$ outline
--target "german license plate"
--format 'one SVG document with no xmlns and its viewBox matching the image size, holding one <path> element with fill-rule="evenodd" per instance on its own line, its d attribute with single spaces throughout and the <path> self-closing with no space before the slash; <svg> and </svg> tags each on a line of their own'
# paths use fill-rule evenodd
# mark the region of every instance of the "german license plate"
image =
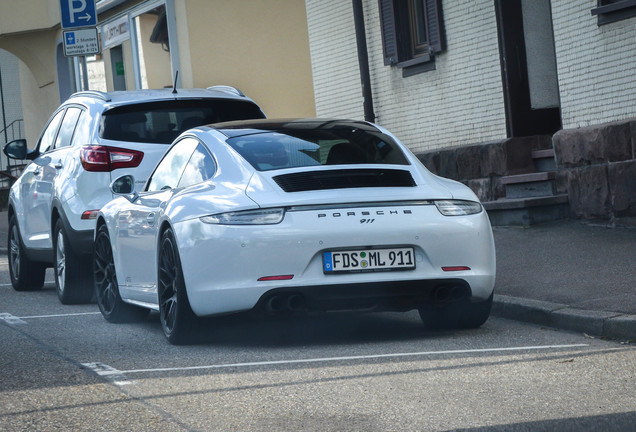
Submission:
<svg viewBox="0 0 636 432">
<path fill-rule="evenodd" d="M 339 251 L 323 252 L 323 269 L 325 273 L 361 271 L 396 270 L 407 270 L 415 268 L 414 248 L 387 248 L 385 249 L 349 250 Z"/>
</svg>

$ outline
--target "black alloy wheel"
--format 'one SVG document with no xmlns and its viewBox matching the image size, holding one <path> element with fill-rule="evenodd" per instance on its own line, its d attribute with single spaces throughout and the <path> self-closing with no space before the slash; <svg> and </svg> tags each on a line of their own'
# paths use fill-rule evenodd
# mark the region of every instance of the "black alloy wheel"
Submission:
<svg viewBox="0 0 636 432">
<path fill-rule="evenodd" d="M 93 259 L 93 266 L 94 286 L 95 294 L 100 311 L 106 320 L 113 323 L 119 323 L 133 321 L 141 319 L 148 315 L 148 310 L 125 303 L 120 296 L 116 275 L 111 243 L 107 225 L 101 225 L 98 229 L 95 241 Z"/>
<path fill-rule="evenodd" d="M 197 319 L 192 310 L 188 299 L 175 237 L 171 229 L 167 229 L 161 236 L 158 269 L 158 295 L 160 319 L 164 334 L 170 343 L 177 345 L 191 342 L 193 337 L 194 325 Z"/>
</svg>

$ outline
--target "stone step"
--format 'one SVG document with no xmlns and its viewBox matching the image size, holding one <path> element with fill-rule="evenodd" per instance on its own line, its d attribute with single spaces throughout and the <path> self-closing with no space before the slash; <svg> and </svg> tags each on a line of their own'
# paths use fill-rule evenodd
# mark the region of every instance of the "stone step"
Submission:
<svg viewBox="0 0 636 432">
<path fill-rule="evenodd" d="M 542 172 L 509 176 L 502 177 L 502 183 L 505 188 L 506 198 L 513 199 L 521 199 L 529 197 L 537 197 L 550 196 L 555 194 L 555 183 L 556 173 L 552 171 L 548 172 Z"/>
<path fill-rule="evenodd" d="M 570 214 L 569 209 L 569 200 L 567 194 L 556 195 L 543 197 L 515 198 L 505 198 L 494 201 L 486 202 L 482 203 L 488 213 L 492 226 L 525 226 L 550 221 L 567 218 Z"/>
<path fill-rule="evenodd" d="M 531 154 L 534 164 L 536 170 L 540 172 L 555 171 L 557 169 L 554 150 L 553 148 L 549 148 L 551 149 L 537 150 L 533 151 Z"/>
</svg>

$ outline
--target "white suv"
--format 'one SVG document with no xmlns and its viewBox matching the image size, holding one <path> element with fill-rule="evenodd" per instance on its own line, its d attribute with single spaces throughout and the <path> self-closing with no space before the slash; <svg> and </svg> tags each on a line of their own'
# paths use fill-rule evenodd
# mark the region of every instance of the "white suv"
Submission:
<svg viewBox="0 0 636 432">
<path fill-rule="evenodd" d="M 11 141 L 3 150 L 11 158 L 32 160 L 10 190 L 8 207 L 9 229 L 8 241 L 10 274 L 13 287 L 19 291 L 42 289 L 46 267 L 54 267 L 57 294 L 61 302 L 66 304 L 89 302 L 93 294 L 91 258 L 95 220 L 98 210 L 114 197 L 110 187 L 113 180 L 126 174 L 133 174 L 138 187 L 142 186 L 175 137 L 185 130 L 203 124 L 265 117 L 260 108 L 250 99 L 232 87 L 217 86 L 206 89 L 172 89 L 113 92 L 108 93 L 89 91 L 74 94 L 54 112 L 33 150 L 29 150 L 25 140 Z"/>
</svg>

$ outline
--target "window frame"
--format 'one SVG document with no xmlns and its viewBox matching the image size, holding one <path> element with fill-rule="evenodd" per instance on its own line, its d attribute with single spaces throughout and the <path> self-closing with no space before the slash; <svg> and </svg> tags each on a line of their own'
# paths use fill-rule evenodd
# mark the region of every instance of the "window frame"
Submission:
<svg viewBox="0 0 636 432">
<path fill-rule="evenodd" d="M 74 139 L 77 126 L 85 110 L 81 107 L 76 105 L 72 105 L 67 107 L 58 129 L 54 142 L 51 149 L 55 150 L 71 146 Z M 73 116 L 76 111 L 77 115 L 73 123 L 72 117 L 68 116 Z M 62 136 L 62 134 L 66 134 L 67 132 L 71 132 L 66 136 Z M 69 129 L 66 128 L 68 125 Z"/>
<path fill-rule="evenodd" d="M 39 153 L 42 154 L 47 153 L 54 150 L 54 146 L 66 111 L 66 105 L 62 108 L 55 112 L 50 118 L 42 132 L 39 139 L 37 143 L 37 148 Z M 48 129 L 53 127 L 51 136 L 47 135 Z M 43 148 L 43 141 L 45 146 L 48 142 L 47 148 Z M 45 143 L 45 137 L 48 141 Z"/>
<path fill-rule="evenodd" d="M 403 70 L 403 77 L 435 69 L 435 56 L 444 51 L 446 47 L 441 4 L 441 0 L 378 0 L 382 38 L 384 61 L 384 65 L 395 66 Z M 424 30 L 426 37 L 426 44 L 418 44 L 416 34 L 417 26 L 415 14 L 417 8 L 414 2 L 421 2 L 423 18 Z"/>
<path fill-rule="evenodd" d="M 599 26 L 615 22 L 636 16 L 636 0 L 598 0 L 598 7 L 591 10 L 591 14 L 597 16 L 597 25 Z"/>
</svg>

